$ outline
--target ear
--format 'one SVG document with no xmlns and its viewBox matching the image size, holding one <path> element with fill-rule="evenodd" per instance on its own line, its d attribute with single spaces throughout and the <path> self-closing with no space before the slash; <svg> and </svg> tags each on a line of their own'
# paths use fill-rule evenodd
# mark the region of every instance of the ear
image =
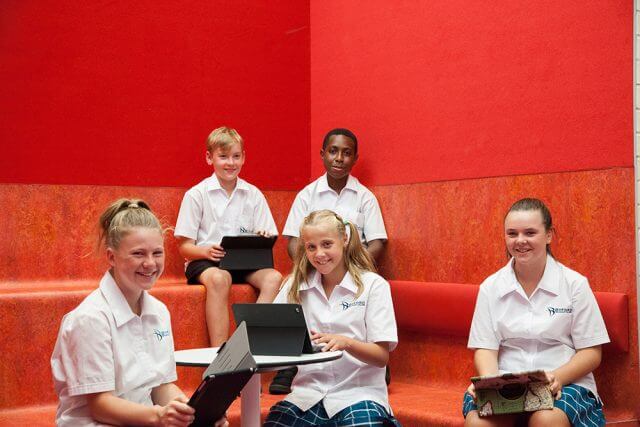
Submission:
<svg viewBox="0 0 640 427">
<path fill-rule="evenodd" d="M 213 163 L 212 154 L 208 149 L 206 152 L 206 161 L 208 165 L 212 165 Z"/>
<path fill-rule="evenodd" d="M 113 249 L 109 247 L 106 250 L 106 254 L 107 260 L 111 267 L 114 267 L 115 265 L 115 254 Z"/>
<path fill-rule="evenodd" d="M 552 230 L 551 229 L 546 232 L 546 243 L 549 244 L 551 243 L 553 234 Z"/>
<path fill-rule="evenodd" d="M 325 151 L 326 150 L 322 149 L 321 148 L 320 153 L 321 158 L 323 158 L 325 153 Z"/>
</svg>

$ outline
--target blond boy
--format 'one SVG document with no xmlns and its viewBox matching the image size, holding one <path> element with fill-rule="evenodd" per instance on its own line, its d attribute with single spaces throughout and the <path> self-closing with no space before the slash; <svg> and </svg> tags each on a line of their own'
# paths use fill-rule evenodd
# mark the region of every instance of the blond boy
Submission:
<svg viewBox="0 0 640 427">
<path fill-rule="evenodd" d="M 264 195 L 254 186 L 238 177 L 245 160 L 244 141 L 234 128 L 221 127 L 214 130 L 207 139 L 206 162 L 214 168 L 214 173 L 186 192 L 181 205 L 174 234 L 178 240 L 178 251 L 188 262 L 185 273 L 189 284 L 203 284 L 206 289 L 206 321 L 211 346 L 220 346 L 229 336 L 228 298 L 232 283 L 249 283 L 259 291 L 258 302 L 271 302 L 277 294 L 283 276 L 275 269 L 244 270 L 227 271 L 219 268 L 219 262 L 225 254 L 224 248 L 219 245 L 223 236 L 253 233 L 268 237 L 277 234 L 277 229 Z"/>
</svg>

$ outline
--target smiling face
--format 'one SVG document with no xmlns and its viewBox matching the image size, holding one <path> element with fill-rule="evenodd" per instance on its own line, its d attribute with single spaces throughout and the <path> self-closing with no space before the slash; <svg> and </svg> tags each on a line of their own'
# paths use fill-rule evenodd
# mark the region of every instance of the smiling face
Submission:
<svg viewBox="0 0 640 427">
<path fill-rule="evenodd" d="M 112 268 L 113 275 L 116 283 L 130 304 L 137 302 L 143 290 L 150 290 L 163 271 L 165 256 L 162 233 L 156 228 L 135 227 L 122 237 L 117 248 L 107 247 L 107 255 L 108 261 Z"/>
<path fill-rule="evenodd" d="M 514 258 L 517 265 L 521 266 L 539 265 L 546 262 L 547 246 L 551 241 L 552 237 L 552 231 L 545 229 L 541 212 L 537 210 L 526 210 L 522 211 L 513 211 L 508 214 L 505 219 L 505 241 L 508 252 Z"/>
<path fill-rule="evenodd" d="M 325 169 L 330 177 L 336 180 L 346 179 L 350 173 L 358 158 L 355 142 L 349 137 L 342 135 L 335 135 L 330 138 L 325 148 L 320 151 Z"/>
<path fill-rule="evenodd" d="M 320 224 L 318 225 L 308 225 L 303 228 L 301 235 L 303 242 L 306 256 L 310 263 L 318 272 L 324 276 L 328 276 L 332 279 L 340 279 L 346 274 L 346 267 L 343 259 L 345 250 L 347 243 L 346 236 L 341 236 L 335 228 L 328 224 Z"/>
<path fill-rule="evenodd" d="M 236 143 L 226 148 L 218 147 L 206 152 L 206 160 L 208 164 L 213 166 L 216 175 L 221 185 L 229 184 L 231 185 L 235 185 L 238 175 L 240 172 L 245 160 L 245 156 L 241 143 Z"/>
</svg>

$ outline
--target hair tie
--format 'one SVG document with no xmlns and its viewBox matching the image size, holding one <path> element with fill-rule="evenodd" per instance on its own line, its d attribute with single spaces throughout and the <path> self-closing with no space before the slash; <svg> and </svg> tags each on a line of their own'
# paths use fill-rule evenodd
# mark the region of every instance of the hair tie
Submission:
<svg viewBox="0 0 640 427">
<path fill-rule="evenodd" d="M 343 219 L 343 224 L 346 226 L 350 224 L 348 220 L 347 219 Z"/>
</svg>

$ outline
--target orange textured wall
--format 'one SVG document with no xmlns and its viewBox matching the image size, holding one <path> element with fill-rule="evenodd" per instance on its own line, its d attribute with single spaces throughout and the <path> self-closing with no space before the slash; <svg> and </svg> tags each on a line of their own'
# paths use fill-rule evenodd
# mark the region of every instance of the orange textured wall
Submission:
<svg viewBox="0 0 640 427">
<path fill-rule="evenodd" d="M 3 237 L 0 241 L 0 282 L 80 280 L 100 278 L 106 268 L 102 255 L 96 252 L 97 222 L 99 216 L 109 203 L 121 197 L 136 197 L 146 200 L 166 226 L 174 226 L 181 201 L 186 189 L 165 187 L 144 187 L 0 184 L 0 204 L 6 212 L 0 216 L 0 229 Z M 279 230 L 283 227 L 295 193 L 290 191 L 264 191 Z M 183 279 L 184 262 L 177 252 L 176 243 L 169 229 L 165 242 L 167 257 L 164 278 Z M 278 239 L 274 255 L 276 267 L 287 271 L 291 265 L 286 254 L 286 244 L 284 239 Z"/>
</svg>

